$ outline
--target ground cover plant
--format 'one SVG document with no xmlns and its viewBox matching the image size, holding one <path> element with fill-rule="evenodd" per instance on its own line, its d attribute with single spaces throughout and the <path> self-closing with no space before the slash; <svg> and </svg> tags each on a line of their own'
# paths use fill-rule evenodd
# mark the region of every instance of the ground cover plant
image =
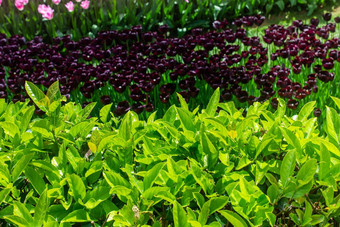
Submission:
<svg viewBox="0 0 340 227">
<path fill-rule="evenodd" d="M 327 23 L 320 25 L 318 19 L 314 18 L 306 22 L 295 20 L 288 26 L 274 24 L 261 31 L 250 27 L 260 25 L 265 18 L 259 15 L 239 18 L 230 23 L 226 21 L 215 21 L 213 25 L 215 29 L 204 33 L 201 28 L 194 28 L 190 34 L 182 38 L 169 37 L 169 27 L 165 25 L 160 26 L 157 32 L 143 32 L 140 25 L 127 30 L 98 32 L 98 37 L 92 39 L 86 37 L 77 42 L 66 36 L 55 38 L 52 44 L 44 43 L 41 37 L 35 37 L 31 42 L 20 36 L 13 36 L 9 38 L 2 34 L 0 41 L 0 97 L 15 101 L 24 101 L 27 96 L 24 91 L 24 80 L 32 81 L 44 90 L 55 81 L 59 80 L 62 94 L 67 96 L 70 101 L 75 101 L 85 104 L 95 100 L 98 104 L 98 108 L 113 101 L 113 109 L 118 116 L 125 114 L 130 109 L 138 113 L 143 113 L 146 120 L 145 110 L 151 112 L 156 108 L 160 117 L 171 104 L 178 103 L 175 92 L 179 92 L 189 104 L 191 110 L 198 105 L 205 107 L 214 89 L 220 87 L 222 100 L 227 101 L 233 100 L 240 108 L 257 101 L 261 102 L 270 99 L 274 110 L 278 104 L 277 97 L 285 99 L 291 115 L 299 110 L 304 103 L 315 99 L 319 109 L 323 109 L 326 103 L 331 103 L 330 96 L 340 97 L 339 78 L 335 73 L 339 71 L 340 51 L 339 30 L 336 25 L 340 21 L 339 17 L 332 18 L 331 13 L 326 13 L 323 20 Z"/>
<path fill-rule="evenodd" d="M 6 103 L 2 98 L 0 103 L 0 220 L 22 226 L 68 226 L 79 223 L 95 226 L 196 226 L 277 226 L 287 225 L 309 226 L 313 225 L 336 226 L 340 221 L 340 197 L 339 192 L 340 170 L 340 114 L 340 99 L 332 97 L 337 110 L 327 107 L 325 135 L 320 135 L 316 118 L 312 115 L 316 102 L 307 102 L 296 116 L 286 117 L 286 103 L 279 98 L 276 112 L 268 111 L 269 101 L 262 103 L 254 102 L 245 113 L 243 109 L 237 109 L 233 102 L 220 103 L 219 87 L 213 94 L 206 109 L 190 111 L 183 97 L 178 95 L 182 107 L 171 106 L 160 119 L 155 119 L 155 112 L 145 121 L 140 119 L 136 113 L 130 111 L 119 119 L 109 112 L 111 103 L 102 108 L 99 117 L 88 118 L 94 104 L 89 104 L 83 110 L 80 105 L 72 102 L 66 103 L 58 88 L 58 82 L 54 83 L 45 94 L 32 83 L 26 82 L 25 87 L 33 102 L 46 114 L 40 118 L 32 118 L 35 107 L 27 102 Z"/>
<path fill-rule="evenodd" d="M 121 28 L 125 28 L 128 26 L 141 25 L 148 30 L 154 29 L 159 23 L 168 24 L 174 34 L 183 32 L 183 29 L 190 29 L 196 27 L 210 27 L 211 22 L 215 20 L 221 20 L 234 18 L 242 15 L 271 14 L 286 10 L 294 10 L 298 11 L 307 9 L 309 16 L 316 9 L 323 6 L 334 5 L 337 0 L 248 0 L 244 1 L 230 0 L 149 0 L 130 0 L 126 1 L 106 0 L 91 1 L 89 0 L 56 0 L 39 1 L 19 0 L 0 0 L 0 33 L 4 33 L 9 36 L 16 35 L 23 35 L 29 40 L 33 39 L 36 35 L 40 35 L 49 40 L 62 34 L 71 34 L 76 41 L 85 36 L 92 36 L 99 31 Z"/>
</svg>

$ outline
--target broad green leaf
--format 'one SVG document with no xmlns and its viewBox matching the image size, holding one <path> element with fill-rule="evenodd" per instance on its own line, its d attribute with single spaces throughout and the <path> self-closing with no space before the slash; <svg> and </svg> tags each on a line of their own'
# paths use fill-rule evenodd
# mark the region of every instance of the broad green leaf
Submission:
<svg viewBox="0 0 340 227">
<path fill-rule="evenodd" d="M 132 136 L 132 131 L 131 133 L 132 127 L 132 125 L 131 112 L 128 112 L 124 117 L 119 128 L 119 135 L 126 141 L 128 141 Z"/>
<path fill-rule="evenodd" d="M 320 144 L 320 165 L 319 172 L 318 176 L 321 181 L 327 178 L 328 175 L 330 171 L 330 162 L 331 164 L 330 157 L 330 153 L 327 148 L 326 148 L 324 144 Z"/>
<path fill-rule="evenodd" d="M 0 122 L 0 125 L 3 129 L 6 134 L 12 137 L 13 137 L 17 134 L 20 135 L 20 131 L 17 125 L 11 122 Z"/>
<path fill-rule="evenodd" d="M 189 116 L 188 111 L 183 110 L 183 109 L 178 108 L 176 109 L 180 120 L 183 125 L 184 128 L 190 131 L 191 131 L 195 132 L 196 130 L 195 125 L 194 127 L 193 119 Z"/>
<path fill-rule="evenodd" d="M 164 161 L 163 163 L 159 163 L 152 167 L 146 174 L 144 178 L 144 190 L 146 190 L 150 188 L 153 184 L 157 178 L 161 170 L 165 165 L 166 164 Z"/>
<path fill-rule="evenodd" d="M 26 220 L 28 223 L 33 224 L 33 219 L 29 211 L 25 205 L 25 204 L 22 203 L 17 201 L 14 201 L 13 204 L 14 208 L 13 211 L 13 215 L 20 217 Z"/>
<path fill-rule="evenodd" d="M 248 226 L 246 222 L 242 219 L 243 218 L 236 213 L 228 210 L 221 210 L 223 211 L 219 211 L 228 221 L 229 222 L 234 226 L 241 227 L 246 227 Z"/>
<path fill-rule="evenodd" d="M 332 143 L 324 139 L 317 137 L 319 138 L 314 138 L 310 141 L 313 143 L 322 144 L 326 146 L 329 151 L 339 157 L 340 157 L 340 152 L 339 148 Z"/>
<path fill-rule="evenodd" d="M 205 200 L 202 194 L 198 192 L 194 192 L 193 195 L 196 200 L 197 204 L 198 205 L 201 210 L 205 202 Z"/>
<path fill-rule="evenodd" d="M 26 131 L 29 124 L 31 120 L 34 113 L 35 107 L 33 106 L 29 107 L 25 112 L 23 118 L 22 116 L 20 127 L 21 133 L 24 133 Z"/>
<path fill-rule="evenodd" d="M 284 137 L 288 143 L 289 144 L 291 145 L 296 149 L 297 153 L 299 156 L 302 155 L 302 151 L 300 143 L 298 139 L 294 133 L 288 129 L 286 128 L 280 127 L 282 128 L 280 128 L 284 136 Z"/>
<path fill-rule="evenodd" d="M 227 202 L 228 204 L 229 198 L 226 196 L 219 196 L 221 197 L 213 198 L 211 200 L 210 207 L 210 211 L 209 213 L 210 215 L 221 209 L 226 206 Z"/>
<path fill-rule="evenodd" d="M 331 97 L 336 104 L 339 109 L 340 109 L 340 99 L 336 97 L 331 96 Z"/>
<path fill-rule="evenodd" d="M 58 98 L 61 96 L 59 88 L 59 81 L 55 81 L 48 89 L 47 93 L 46 94 L 46 95 L 49 99 L 51 103 L 52 102 L 55 100 L 55 97 Z"/>
<path fill-rule="evenodd" d="M 208 165 L 209 169 L 212 169 L 216 164 L 218 160 L 219 154 L 219 153 L 216 149 L 214 145 L 210 140 L 206 133 L 202 132 L 201 143 L 202 148 L 204 153 L 208 155 Z"/>
<path fill-rule="evenodd" d="M 276 3 L 282 12 L 284 10 L 285 6 L 285 4 L 283 0 L 280 0 L 276 2 Z"/>
<path fill-rule="evenodd" d="M 100 186 L 96 188 L 87 193 L 85 199 L 83 200 L 87 202 L 85 202 L 85 207 L 88 209 L 92 209 L 99 205 L 102 202 L 106 200 L 110 197 L 110 187 L 106 187 Z"/>
<path fill-rule="evenodd" d="M 323 190 L 321 189 L 322 194 L 325 200 L 325 202 L 328 207 L 332 205 L 334 198 L 334 191 L 332 187 L 328 187 L 327 189 Z"/>
<path fill-rule="evenodd" d="M 42 226 L 46 218 L 46 216 L 49 205 L 48 197 L 47 193 L 47 189 L 45 189 L 42 193 L 35 208 L 34 219 L 34 226 L 38 226 L 36 227 Z"/>
<path fill-rule="evenodd" d="M 45 189 L 45 183 L 43 179 L 37 171 L 35 171 L 35 169 L 29 166 L 28 165 L 25 169 L 25 175 L 28 179 L 31 184 L 32 184 L 33 188 L 37 191 L 39 195 L 41 195 Z"/>
<path fill-rule="evenodd" d="M 17 179 L 24 170 L 33 157 L 34 155 L 34 153 L 29 154 L 25 155 L 14 165 L 12 173 L 12 180 L 13 182 L 17 180 Z"/>
<path fill-rule="evenodd" d="M 10 192 L 11 190 L 11 188 L 3 188 L 5 189 L 1 189 L 0 194 L 0 204 L 2 204 L 2 203 L 6 198 Z"/>
<path fill-rule="evenodd" d="M 182 206 L 176 201 L 173 206 L 173 212 L 174 226 L 177 227 L 184 227 L 188 226 L 187 215 Z"/>
<path fill-rule="evenodd" d="M 23 218 L 18 216 L 12 215 L 7 215 L 9 216 L 4 216 L 3 218 L 15 224 L 20 227 L 26 227 L 31 225 Z"/>
<path fill-rule="evenodd" d="M 85 198 L 86 194 L 86 189 L 84 184 L 82 180 L 78 175 L 73 174 L 68 177 L 69 188 L 70 186 L 69 194 L 73 196 L 76 202 L 79 198 L 83 200 Z"/>
<path fill-rule="evenodd" d="M 93 102 L 89 104 L 81 111 L 81 119 L 84 120 L 88 117 L 96 105 L 96 102 Z"/>
<path fill-rule="evenodd" d="M 61 222 L 61 223 L 70 222 L 80 223 L 81 222 L 90 222 L 91 220 L 90 216 L 89 215 L 85 210 L 81 209 L 77 210 L 76 210 L 70 213 L 65 217 L 63 219 Z"/>
<path fill-rule="evenodd" d="M 110 115 L 111 108 L 113 104 L 112 103 L 107 105 L 106 105 L 103 107 L 102 108 L 100 111 L 100 120 L 104 123 L 105 123 L 109 120 L 108 118 Z"/>
<path fill-rule="evenodd" d="M 339 130 L 338 128 L 336 129 L 336 122 L 335 124 L 336 118 L 339 118 L 339 115 L 337 114 L 332 114 L 332 113 L 331 109 L 327 106 L 326 107 L 326 118 L 327 132 L 328 136 L 329 136 L 336 141 L 337 144 L 339 144 L 339 136 L 336 130 Z"/>
<path fill-rule="evenodd" d="M 211 200 L 210 200 L 206 202 L 201 209 L 200 213 L 199 214 L 198 221 L 202 226 L 205 225 L 209 217 L 210 212 L 210 208 Z"/>
<path fill-rule="evenodd" d="M 312 112 L 316 103 L 316 101 L 312 101 L 310 102 L 309 102 L 302 107 L 298 115 L 297 119 L 298 121 L 302 121 L 302 122 L 306 120 L 307 118 Z"/>
<path fill-rule="evenodd" d="M 181 106 L 183 109 L 188 111 L 189 110 L 188 105 L 184 99 L 181 94 L 177 93 L 178 98 L 180 102 Z"/>
<path fill-rule="evenodd" d="M 27 81 L 25 83 L 25 88 L 27 93 L 35 104 L 39 107 L 42 111 L 47 112 L 50 101 L 46 95 L 35 85 L 31 82 Z"/>
<path fill-rule="evenodd" d="M 310 159 L 301 167 L 296 177 L 297 181 L 298 181 L 299 185 L 303 185 L 308 183 L 311 179 L 312 180 L 316 172 L 318 166 L 317 165 L 317 161 L 314 159 Z"/>
<path fill-rule="evenodd" d="M 295 167 L 296 159 L 294 150 L 290 150 L 285 156 L 282 162 L 280 169 L 280 179 L 284 187 L 287 185 L 289 178 L 293 175 Z"/>
<path fill-rule="evenodd" d="M 124 186 L 128 188 L 132 187 L 131 186 L 131 184 L 124 178 L 119 174 L 112 171 L 107 171 L 103 172 L 103 175 L 109 185 L 112 187 L 119 185 Z"/>
<path fill-rule="evenodd" d="M 210 116 L 214 116 L 216 112 L 218 104 L 219 104 L 220 96 L 220 90 L 221 89 L 217 88 L 211 97 L 209 102 L 205 111 L 206 111 L 206 113 Z"/>
<path fill-rule="evenodd" d="M 312 206 L 308 203 L 310 202 L 305 201 L 305 211 L 303 216 L 303 220 L 302 224 L 303 226 L 308 224 L 313 220 L 312 217 L 312 211 L 313 213 Z"/>
</svg>

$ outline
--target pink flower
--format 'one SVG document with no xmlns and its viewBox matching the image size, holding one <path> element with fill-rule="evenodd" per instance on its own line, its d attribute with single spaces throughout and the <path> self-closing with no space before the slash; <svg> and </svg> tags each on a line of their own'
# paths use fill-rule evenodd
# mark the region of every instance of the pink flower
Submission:
<svg viewBox="0 0 340 227">
<path fill-rule="evenodd" d="M 188 3 L 189 3 L 189 0 L 184 0 Z"/>
<path fill-rule="evenodd" d="M 61 1 L 62 0 L 52 0 L 54 4 L 58 5 Z"/>
<path fill-rule="evenodd" d="M 78 3 L 82 1 L 83 0 L 76 0 L 77 3 L 78 1 Z"/>
<path fill-rule="evenodd" d="M 86 0 L 85 0 L 80 3 L 82 4 L 80 4 L 83 9 L 88 9 L 89 7 L 89 5 L 90 1 Z"/>
<path fill-rule="evenodd" d="M 66 4 L 65 5 L 65 6 L 69 12 L 73 12 L 74 8 L 74 3 L 71 1 Z"/>
<path fill-rule="evenodd" d="M 24 1 L 22 0 L 15 0 L 15 5 L 18 10 L 22 11 L 24 8 Z"/>
<path fill-rule="evenodd" d="M 2 0 L 0 0 L 0 7 L 2 3 Z"/>
<path fill-rule="evenodd" d="M 54 10 L 51 7 L 44 4 L 40 4 L 38 7 L 38 11 L 43 17 L 44 18 L 48 19 L 49 20 L 53 19 L 53 14 Z"/>
</svg>

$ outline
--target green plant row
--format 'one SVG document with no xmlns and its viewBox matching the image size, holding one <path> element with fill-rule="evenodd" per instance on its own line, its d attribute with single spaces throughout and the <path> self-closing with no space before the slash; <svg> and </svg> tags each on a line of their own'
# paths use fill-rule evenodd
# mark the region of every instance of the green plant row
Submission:
<svg viewBox="0 0 340 227">
<path fill-rule="evenodd" d="M 22 226 L 70 226 L 76 222 L 96 226 L 224 226 L 231 224 L 235 226 L 261 226 L 288 225 L 309 226 L 313 225 L 336 226 L 340 221 L 340 197 L 339 193 L 340 171 L 340 115 L 334 108 L 327 108 L 325 136 L 320 136 L 316 118 L 310 117 L 316 102 L 309 102 L 292 118 L 285 116 L 286 106 L 282 99 L 274 113 L 267 110 L 269 103 L 254 103 L 246 112 L 235 108 L 233 102 L 219 103 L 219 89 L 215 91 L 206 109 L 190 112 L 183 98 L 179 95 L 181 107 L 171 106 L 161 119 L 155 119 L 155 113 L 142 122 L 134 112 L 129 112 L 119 121 L 110 111 L 110 104 L 101 109 L 99 118 L 88 118 L 93 105 L 89 105 L 83 109 L 79 104 L 71 103 L 64 104 L 56 83 L 50 87 L 46 95 L 28 81 L 26 90 L 37 106 L 46 112 L 46 117 L 32 119 L 34 107 L 27 102 L 7 103 L 2 99 L 0 105 L 0 224 L 7 222 Z M 340 99 L 333 98 L 335 102 L 340 109 Z"/>
<path fill-rule="evenodd" d="M 214 20 L 229 19 L 245 15 L 264 14 L 268 15 L 289 9 L 294 9 L 299 11 L 307 9 L 309 15 L 322 5 L 336 3 L 336 0 L 250 0 L 243 1 L 235 0 L 192 0 L 188 1 L 182 0 L 139 0 L 135 1 L 131 0 L 124 1 L 108 0 L 90 1 L 90 5 L 88 9 L 82 9 L 79 4 L 75 2 L 75 7 L 73 12 L 69 12 L 64 5 L 70 1 L 61 1 L 57 6 L 50 0 L 42 2 L 50 6 L 54 11 L 52 20 L 45 20 L 38 12 L 38 5 L 43 3 L 38 1 L 29 1 L 22 11 L 18 10 L 15 6 L 15 1 L 9 0 L 3 0 L 0 6 L 0 33 L 4 33 L 9 36 L 18 35 L 22 35 L 29 39 L 33 39 L 36 35 L 43 36 L 48 39 L 66 34 L 71 34 L 76 41 L 82 37 L 95 35 L 98 31 L 125 28 L 128 26 L 141 25 L 148 30 L 155 28 L 158 24 L 163 23 L 168 24 L 176 35 L 177 31 L 182 34 L 186 29 L 190 29 L 196 27 L 209 27 Z"/>
</svg>

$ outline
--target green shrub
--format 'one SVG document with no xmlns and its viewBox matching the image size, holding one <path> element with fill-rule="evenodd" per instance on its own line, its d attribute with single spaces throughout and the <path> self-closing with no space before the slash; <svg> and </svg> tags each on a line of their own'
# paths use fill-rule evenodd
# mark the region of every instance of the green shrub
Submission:
<svg viewBox="0 0 340 227">
<path fill-rule="evenodd" d="M 219 89 L 215 92 L 205 110 L 191 112 L 180 95 L 181 107 L 171 106 L 160 120 L 153 114 L 145 121 L 141 121 L 134 112 L 128 112 L 120 121 L 109 112 L 109 105 L 101 109 L 100 118 L 88 118 L 93 104 L 84 109 L 73 103 L 64 104 L 55 83 L 45 95 L 32 84 L 27 83 L 26 88 L 33 101 L 47 114 L 45 118 L 32 118 L 35 107 L 24 103 L 6 104 L 4 100 L 0 100 L 0 219 L 22 226 L 68 226 L 72 223 L 85 222 L 105 226 L 223 226 L 229 223 L 236 226 L 313 225 L 336 225 L 340 220 L 340 195 L 338 195 L 340 176 L 339 124 L 340 116 L 333 108 L 327 108 L 326 137 L 319 136 L 316 118 L 310 117 L 316 102 L 308 102 L 296 117 L 285 117 L 286 106 L 280 99 L 278 109 L 273 113 L 267 110 L 269 102 L 252 104 L 245 115 L 243 110 L 237 110 L 233 103 L 219 103 Z M 334 98 L 340 108 L 340 99 Z"/>
</svg>

